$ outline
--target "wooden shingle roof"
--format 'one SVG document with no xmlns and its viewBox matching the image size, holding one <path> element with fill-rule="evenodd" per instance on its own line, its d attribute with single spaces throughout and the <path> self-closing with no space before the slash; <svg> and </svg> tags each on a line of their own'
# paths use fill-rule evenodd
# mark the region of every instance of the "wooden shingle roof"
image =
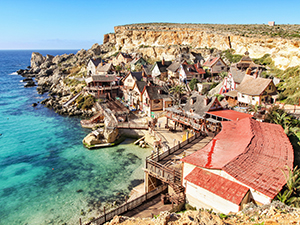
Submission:
<svg viewBox="0 0 300 225">
<path fill-rule="evenodd" d="M 266 88 L 273 82 L 271 79 L 262 78 L 258 77 L 259 78 L 254 78 L 253 76 L 245 75 L 244 79 L 236 89 L 236 91 L 240 92 L 240 93 L 249 95 L 254 96 L 261 95 Z M 276 94 L 275 92 L 274 94 Z"/>
</svg>

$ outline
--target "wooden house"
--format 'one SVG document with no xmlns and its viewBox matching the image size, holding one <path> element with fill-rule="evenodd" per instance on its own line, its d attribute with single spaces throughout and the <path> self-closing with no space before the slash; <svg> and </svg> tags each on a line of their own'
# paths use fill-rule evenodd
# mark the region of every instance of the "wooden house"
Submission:
<svg viewBox="0 0 300 225">
<path fill-rule="evenodd" d="M 167 69 L 171 64 L 173 62 L 169 61 L 165 61 L 164 58 L 162 61 L 158 61 L 153 65 L 152 70 L 152 77 L 155 81 L 156 79 L 160 80 L 166 80 L 168 76 L 168 72 Z"/>
<path fill-rule="evenodd" d="M 199 62 L 196 64 L 191 64 L 193 65 L 187 64 L 181 64 L 179 70 L 179 78 L 181 82 L 188 82 L 195 78 L 199 81 L 201 82 L 204 78 L 204 76 L 206 73 L 203 69 Z"/>
<path fill-rule="evenodd" d="M 179 76 L 180 68 L 182 64 L 187 64 L 186 60 L 184 60 L 180 58 L 181 59 L 178 59 L 174 61 L 170 64 L 171 65 L 167 67 L 168 74 L 168 78 L 171 79 L 177 78 L 178 80 Z"/>
<path fill-rule="evenodd" d="M 216 57 L 210 56 L 205 62 L 203 65 L 203 68 L 209 71 L 212 75 L 216 75 L 222 72 L 226 72 L 228 71 L 228 67 L 226 63 L 223 61 L 221 57 Z"/>
<path fill-rule="evenodd" d="M 142 65 L 140 66 L 148 64 L 147 63 L 147 61 L 142 57 L 137 57 L 133 59 L 130 63 L 130 69 L 131 71 L 135 71 L 137 65 Z"/>
<path fill-rule="evenodd" d="M 96 70 L 97 66 L 103 61 L 99 58 L 90 58 L 87 64 L 87 76 L 96 75 Z"/>
<path fill-rule="evenodd" d="M 113 74 L 115 73 L 115 69 L 112 63 L 108 63 L 104 64 L 102 61 L 97 67 L 96 70 L 96 74 L 99 75 Z"/>
<path fill-rule="evenodd" d="M 261 77 L 256 78 L 255 76 L 245 75 L 244 79 L 243 80 L 240 85 L 236 88 L 237 95 L 237 99 L 239 103 L 247 105 L 251 104 L 252 105 L 261 105 L 262 103 L 269 104 L 273 104 L 276 100 L 277 94 L 277 90 L 275 85 L 274 84 L 272 79 L 260 78 Z"/>
<path fill-rule="evenodd" d="M 123 85 L 122 89 L 124 96 L 124 100 L 130 104 L 131 105 L 133 105 L 133 100 L 136 92 L 132 90 L 135 88 L 136 84 L 136 82 L 144 80 L 143 79 L 144 73 L 142 72 L 129 72 L 123 79 Z"/>
<path fill-rule="evenodd" d="M 142 93 L 146 85 L 148 84 L 144 81 L 136 81 L 134 86 L 131 92 L 129 93 L 130 95 L 129 99 L 130 99 L 129 105 L 133 107 L 137 110 L 143 109 L 142 108 L 142 103 L 143 97 Z"/>
<path fill-rule="evenodd" d="M 240 70 L 235 67 L 236 66 L 231 66 L 227 76 L 223 79 L 222 83 L 222 87 L 221 87 L 219 95 L 220 94 L 224 94 L 231 91 L 235 90 L 242 81 L 244 78 L 246 74 L 245 71 Z"/>
<path fill-rule="evenodd" d="M 130 54 L 119 52 L 116 57 L 115 56 L 112 60 L 112 64 L 115 66 L 119 65 L 123 63 L 123 64 L 127 64 L 131 62 L 132 60 L 132 56 L 131 58 Z"/>
<path fill-rule="evenodd" d="M 243 209 L 245 204 L 252 202 L 259 205 L 264 204 L 269 204 L 276 196 L 286 183 L 286 180 L 281 170 L 286 171 L 286 165 L 293 168 L 294 154 L 293 148 L 283 129 L 280 125 L 259 122 L 250 118 L 245 118 L 237 121 L 222 121 L 222 130 L 203 148 L 182 159 L 183 165 L 183 176 L 182 185 L 185 186 L 186 202 L 198 209 L 203 208 L 212 209 L 216 212 L 221 212 L 227 214 L 230 212 L 236 212 Z"/>
<path fill-rule="evenodd" d="M 116 76 L 114 75 L 94 75 L 85 79 L 86 85 L 85 90 L 96 97 L 97 98 L 103 97 L 107 94 L 109 93 L 112 97 L 115 96 L 117 96 L 119 93 L 119 87 L 117 84 L 118 80 Z"/>
<path fill-rule="evenodd" d="M 151 116 L 151 112 L 156 111 L 161 111 L 168 107 L 172 105 L 172 101 L 168 94 L 164 92 L 162 88 L 158 86 L 155 86 L 151 85 L 149 86 L 145 86 L 143 91 L 142 94 L 142 101 L 141 110 L 142 110 L 149 116 Z"/>
</svg>

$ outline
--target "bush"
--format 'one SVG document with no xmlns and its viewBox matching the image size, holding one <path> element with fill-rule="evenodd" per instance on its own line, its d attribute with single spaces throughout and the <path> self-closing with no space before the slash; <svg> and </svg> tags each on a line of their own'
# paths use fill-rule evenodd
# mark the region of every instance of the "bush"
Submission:
<svg viewBox="0 0 300 225">
<path fill-rule="evenodd" d="M 235 50 L 229 49 L 222 52 L 222 54 L 227 58 L 230 63 L 236 63 L 240 61 L 243 56 L 242 55 L 234 54 L 233 55 L 234 51 Z"/>
<path fill-rule="evenodd" d="M 87 97 L 83 103 L 81 109 L 86 110 L 91 109 L 93 106 L 95 102 L 94 97 L 93 97 L 89 95 L 88 97 L 87 95 Z"/>
<path fill-rule="evenodd" d="M 95 98 L 93 96 L 89 95 L 84 97 L 85 96 L 80 95 L 76 100 L 77 106 L 78 109 L 87 110 L 87 109 L 91 109 L 93 106 L 95 102 Z"/>
<path fill-rule="evenodd" d="M 189 82 L 189 86 L 191 90 L 195 90 L 196 84 L 199 82 L 198 79 L 194 78 Z"/>
</svg>

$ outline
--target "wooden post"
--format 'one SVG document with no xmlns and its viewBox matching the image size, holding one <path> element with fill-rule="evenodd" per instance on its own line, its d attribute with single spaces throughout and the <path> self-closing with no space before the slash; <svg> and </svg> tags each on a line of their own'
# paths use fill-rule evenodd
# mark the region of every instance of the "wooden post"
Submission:
<svg viewBox="0 0 300 225">
<path fill-rule="evenodd" d="M 104 220 L 106 223 L 106 214 L 105 207 L 103 208 L 104 214 Z"/>
<path fill-rule="evenodd" d="M 82 225 L 82 222 L 80 217 L 79 220 L 79 224 Z"/>
</svg>

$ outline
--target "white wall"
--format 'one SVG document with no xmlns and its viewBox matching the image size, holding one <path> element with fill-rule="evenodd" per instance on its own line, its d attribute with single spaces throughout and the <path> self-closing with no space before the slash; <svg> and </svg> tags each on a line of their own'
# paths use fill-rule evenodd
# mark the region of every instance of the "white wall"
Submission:
<svg viewBox="0 0 300 225">
<path fill-rule="evenodd" d="M 242 103 L 250 104 L 255 105 L 259 105 L 261 103 L 260 100 L 260 96 L 253 96 L 243 95 L 242 93 L 238 93 L 238 101 Z"/>
<path fill-rule="evenodd" d="M 161 73 L 157 65 L 158 64 L 156 64 L 152 71 L 152 77 L 156 77 L 161 75 Z"/>
<path fill-rule="evenodd" d="M 189 204 L 197 208 L 197 209 L 202 208 L 214 209 L 215 212 L 221 212 L 227 214 L 230 212 L 238 212 L 239 210 L 239 205 L 237 205 L 205 189 L 195 185 L 194 184 L 187 181 L 186 194 L 186 199 Z"/>
<path fill-rule="evenodd" d="M 203 169 L 218 175 L 232 181 L 240 184 L 244 186 L 249 188 L 252 195 L 254 199 L 257 203 L 264 204 L 268 204 L 270 203 L 272 199 L 269 197 L 261 193 L 249 186 L 237 180 L 227 173 L 225 171 L 221 170 L 214 170 L 203 168 Z"/>
<path fill-rule="evenodd" d="M 263 194 L 251 187 L 237 180 L 224 171 L 223 170 L 215 169 L 211 169 L 201 168 L 215 174 L 232 181 L 242 185 L 249 188 L 252 196 L 255 201 L 259 204 L 268 204 L 270 203 L 272 199 L 269 197 Z M 188 163 L 184 163 L 183 166 L 183 186 L 187 187 L 186 186 L 188 182 L 184 179 L 196 166 L 193 165 Z M 194 196 L 189 193 L 186 190 L 186 194 L 188 194 L 192 196 L 194 198 L 191 198 L 190 197 L 190 201 L 194 202 L 196 201 L 192 199 L 197 197 L 199 202 L 196 203 L 199 204 L 201 202 L 208 205 L 210 204 L 206 202 L 202 202 L 204 198 L 200 199 L 198 195 Z M 192 184 L 192 185 L 196 186 L 197 185 Z M 195 206 L 197 205 L 192 205 L 192 204 L 190 205 Z M 202 201 L 199 200 L 201 199 Z"/>
</svg>

